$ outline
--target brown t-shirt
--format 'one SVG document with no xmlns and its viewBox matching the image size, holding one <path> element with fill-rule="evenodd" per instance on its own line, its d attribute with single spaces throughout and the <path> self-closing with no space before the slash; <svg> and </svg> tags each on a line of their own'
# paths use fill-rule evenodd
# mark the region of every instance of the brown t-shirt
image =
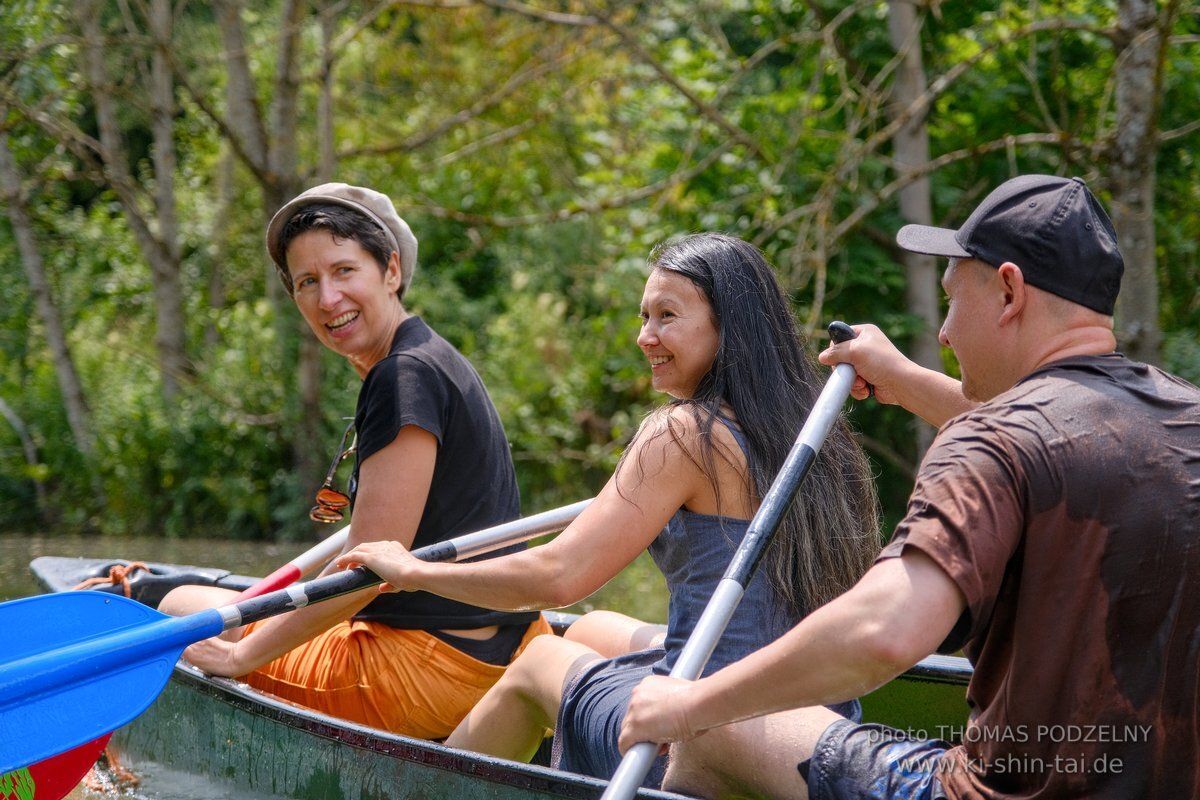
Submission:
<svg viewBox="0 0 1200 800">
<path fill-rule="evenodd" d="M 972 710 L 961 741 L 940 764 L 939 778 L 950 797 L 1093 798 L 1200 798 L 1200 389 L 1154 368 L 1114 355 L 1065 359 L 1043 367 L 997 398 L 945 424 L 924 461 L 905 518 L 880 558 L 896 557 L 911 546 L 933 558 L 959 586 L 969 606 L 940 651 L 963 649 L 976 668 L 966 695 Z"/>
</svg>

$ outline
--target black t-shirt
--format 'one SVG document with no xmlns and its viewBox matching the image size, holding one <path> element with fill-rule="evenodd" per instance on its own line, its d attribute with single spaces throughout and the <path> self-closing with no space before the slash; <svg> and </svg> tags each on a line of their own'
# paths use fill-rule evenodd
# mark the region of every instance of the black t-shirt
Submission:
<svg viewBox="0 0 1200 800">
<path fill-rule="evenodd" d="M 478 374 L 464 356 L 417 317 L 411 317 L 398 326 L 389 355 L 373 367 L 364 380 L 356 409 L 357 459 L 351 483 L 352 503 L 356 493 L 360 464 L 393 441 L 402 427 L 413 424 L 433 434 L 439 443 L 429 495 L 413 543 L 414 549 L 510 521 L 520 516 L 519 495 L 509 447 L 500 419 Z M 399 628 L 410 629 L 468 628 L 527 623 L 536 619 L 537 613 L 515 613 L 487 610 L 420 591 L 381 595 L 354 618 L 377 621 Z M 491 557 L 523 548 L 522 544 L 486 555 Z M 393 477 L 397 484 L 405 479 L 402 473 Z"/>
</svg>

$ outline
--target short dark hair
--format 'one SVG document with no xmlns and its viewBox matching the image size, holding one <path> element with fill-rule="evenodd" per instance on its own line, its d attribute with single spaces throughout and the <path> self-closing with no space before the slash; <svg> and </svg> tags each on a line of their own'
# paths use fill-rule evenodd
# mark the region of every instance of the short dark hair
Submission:
<svg viewBox="0 0 1200 800">
<path fill-rule="evenodd" d="M 299 236 L 311 230 L 328 230 L 336 239 L 355 241 L 376 260 L 382 272 L 386 271 L 393 248 L 387 235 L 381 227 L 363 214 L 341 205 L 329 204 L 313 204 L 296 211 L 286 222 L 280 233 L 279 245 L 285 261 L 288 246 Z M 280 272 L 289 293 L 295 292 L 289 268 Z"/>
</svg>

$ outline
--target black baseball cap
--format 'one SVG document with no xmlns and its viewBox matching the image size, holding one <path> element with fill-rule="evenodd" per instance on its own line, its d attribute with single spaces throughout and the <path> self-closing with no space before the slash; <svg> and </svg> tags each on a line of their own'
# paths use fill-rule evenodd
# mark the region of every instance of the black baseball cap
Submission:
<svg viewBox="0 0 1200 800">
<path fill-rule="evenodd" d="M 1124 266 L 1113 225 L 1100 203 L 1081 179 L 1033 174 L 1010 179 L 989 193 L 958 230 L 911 224 L 900 229 L 895 240 L 903 248 L 912 252 L 954 258 L 974 258 L 996 267 L 1008 261 L 1019 266 L 1027 283 L 1106 315 L 1113 314 Z"/>
</svg>

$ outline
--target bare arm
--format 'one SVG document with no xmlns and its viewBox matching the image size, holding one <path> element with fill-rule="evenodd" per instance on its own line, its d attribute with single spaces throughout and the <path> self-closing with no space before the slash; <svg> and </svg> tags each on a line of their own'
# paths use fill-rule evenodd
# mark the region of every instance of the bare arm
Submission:
<svg viewBox="0 0 1200 800">
<path fill-rule="evenodd" d="M 643 431 L 635 440 L 619 468 L 588 508 L 565 530 L 548 543 L 515 554 L 477 562 L 454 564 L 427 563 L 413 558 L 405 549 L 388 542 L 368 543 L 343 555 L 337 562 L 342 568 L 362 563 L 388 581 L 382 590 L 426 590 L 449 598 L 494 609 L 518 610 L 560 607 L 582 600 L 614 577 L 653 541 L 673 514 L 682 506 L 692 507 L 713 490 L 696 465 L 668 435 L 650 436 Z M 661 414 L 646 424 L 662 424 Z"/>
<path fill-rule="evenodd" d="M 978 404 L 962 395 L 961 382 L 942 373 L 920 366 L 903 355 L 876 325 L 858 325 L 853 327 L 859 336 L 846 342 L 832 344 L 818 356 L 819 362 L 831 366 L 843 362 L 852 363 L 857 374 L 851 393 L 856 399 L 861 400 L 869 396 L 868 384 L 873 388 L 875 399 L 884 404 L 897 404 L 938 428 L 952 417 L 974 408 Z"/>
<path fill-rule="evenodd" d="M 404 426 L 390 444 L 362 462 L 359 472 L 359 482 L 349 546 L 384 538 L 395 539 L 407 547 L 412 543 L 427 500 L 437 453 L 437 440 L 431 433 L 415 426 Z M 245 674 L 273 660 L 339 622 L 351 618 L 378 595 L 372 588 L 308 606 L 267 620 L 237 642 L 213 639 L 188 647 L 187 659 L 209 673 L 232 676 Z"/>
<path fill-rule="evenodd" d="M 639 741 L 683 741 L 718 725 L 793 708 L 832 704 L 868 693 L 930 653 L 947 637 L 965 607 L 965 600 L 949 576 L 927 556 L 911 548 L 901 557 L 878 562 L 851 590 L 810 615 L 781 639 L 704 679 L 692 683 L 668 678 L 648 678 L 634 692 L 619 740 L 622 751 Z"/>
</svg>

